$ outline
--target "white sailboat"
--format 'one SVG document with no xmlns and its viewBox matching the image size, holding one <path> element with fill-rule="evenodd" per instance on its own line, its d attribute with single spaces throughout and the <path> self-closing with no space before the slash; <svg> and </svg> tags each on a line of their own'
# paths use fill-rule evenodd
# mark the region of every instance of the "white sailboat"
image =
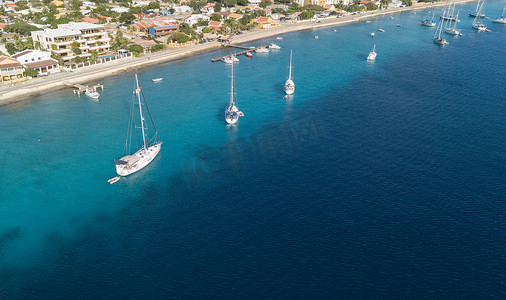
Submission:
<svg viewBox="0 0 506 300">
<path fill-rule="evenodd" d="M 158 134 L 145 99 L 143 96 L 143 103 L 141 100 L 141 88 L 138 82 L 137 74 L 135 74 L 136 88 L 132 97 L 132 103 L 130 113 L 130 124 L 127 132 L 127 136 L 124 153 L 127 154 L 114 162 L 115 164 L 117 174 L 123 176 L 127 176 L 140 170 L 146 166 L 156 157 L 160 150 L 162 143 L 159 138 Z M 134 153 L 130 155 L 130 147 L 137 145 L 132 145 L 132 136 L 136 128 L 134 120 L 136 115 L 135 110 L 135 105 L 139 106 L 139 119 L 142 138 L 142 144 L 138 150 Z M 143 105 L 145 106 L 150 117 L 155 134 L 150 140 L 146 140 L 146 131 L 148 130 L 143 113 Z"/>
<path fill-rule="evenodd" d="M 445 15 L 440 16 L 440 18 L 446 21 L 453 22 L 460 22 L 457 15 L 456 17 L 454 14 L 455 8 L 455 4 L 454 2 L 450 2 L 450 3 L 448 6 L 448 11 L 447 9 L 448 15 L 443 14 Z"/>
<path fill-rule="evenodd" d="M 437 24 L 434 21 L 434 9 L 432 12 L 432 16 L 431 18 L 427 17 L 423 20 L 420 20 L 422 25 L 425 26 L 429 27 L 433 27 Z"/>
<path fill-rule="evenodd" d="M 225 119 L 228 124 L 234 124 L 238 121 L 239 117 L 241 117 L 245 115 L 240 111 L 238 109 L 234 101 L 234 92 L 233 77 L 234 79 L 233 72 L 233 65 L 232 63 L 231 78 L 231 84 L 230 101 L 229 105 L 225 111 Z"/>
<path fill-rule="evenodd" d="M 473 28 L 479 31 L 485 31 L 487 30 L 487 26 L 483 24 L 479 21 L 479 19 L 484 17 L 484 15 L 483 13 L 483 17 L 480 17 L 482 9 L 483 9 L 483 5 L 485 1 L 482 1 L 478 8 L 477 7 L 477 12 L 472 24 L 472 28 Z M 477 3 L 480 4 L 480 2 Z"/>
<path fill-rule="evenodd" d="M 292 79 L 292 49 L 290 55 L 289 75 L 288 79 L 286 81 L 284 86 L 284 90 L 287 95 L 291 95 L 293 94 L 295 89 L 295 85 Z"/>
<path fill-rule="evenodd" d="M 485 16 L 485 14 L 481 12 L 481 7 L 482 7 L 485 0 L 482 2 L 479 0 L 478 0 L 476 10 L 474 13 L 469 13 L 469 16 L 475 18 L 484 18 Z"/>
<path fill-rule="evenodd" d="M 445 20 L 441 19 L 440 18 L 440 22 L 439 22 L 434 35 L 434 43 L 441 45 L 444 45 L 449 43 L 442 37 L 441 36 L 442 29 L 444 26 Z M 444 14 L 446 13 L 445 11 Z"/>
<path fill-rule="evenodd" d="M 457 22 L 453 22 L 453 27 L 452 25 L 447 23 L 448 26 L 445 27 L 445 32 L 452 35 L 460 35 L 461 30 L 456 28 Z M 458 19 L 459 13 L 459 11 L 456 16 L 456 19 Z"/>
<path fill-rule="evenodd" d="M 501 14 L 497 19 L 494 19 L 491 21 L 495 23 L 506 24 L 506 18 L 505 13 L 506 9 L 506 5 L 505 5 Z"/>
<path fill-rule="evenodd" d="M 375 51 L 375 44 L 372 51 L 373 52 L 370 52 L 367 58 L 367 60 L 372 61 L 373 59 L 374 61 L 377 55 L 377 53 Z"/>
</svg>

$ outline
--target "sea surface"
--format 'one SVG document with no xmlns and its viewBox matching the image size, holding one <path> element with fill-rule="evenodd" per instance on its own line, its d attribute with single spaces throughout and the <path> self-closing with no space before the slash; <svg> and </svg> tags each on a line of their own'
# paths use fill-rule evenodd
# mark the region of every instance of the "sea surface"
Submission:
<svg viewBox="0 0 506 300">
<path fill-rule="evenodd" d="M 475 2 L 458 6 L 462 20 L 458 25 L 464 36 L 447 36 L 450 43 L 442 48 L 432 42 L 435 28 L 419 26 L 424 11 L 404 13 L 341 26 L 284 34 L 282 41 L 272 38 L 246 43 L 247 47 L 277 42 L 283 49 L 249 59 L 243 56 L 234 68 L 238 105 L 245 115 L 236 126 L 227 126 L 223 118 L 230 91 L 230 66 L 209 61 L 234 50 L 222 49 L 136 71 L 163 144 L 160 155 L 145 169 L 110 186 L 106 180 L 116 176 L 113 161 L 122 155 L 135 76 L 133 71 L 98 81 L 106 86 L 98 103 L 85 96 L 75 96 L 70 89 L 49 92 L 29 100 L 0 107 L 0 299 L 163 299 L 167 298 L 230 299 L 321 299 L 506 298 L 506 26 L 485 21 L 491 32 L 473 31 L 468 13 L 475 10 Z M 283 83 L 287 79 L 290 48 L 293 52 L 295 96 L 283 100 Z M 493 19 L 502 11 L 505 1 L 488 1 L 483 11 Z M 374 44 L 378 55 L 375 62 L 365 61 Z M 163 83 L 150 82 L 163 76 Z"/>
</svg>

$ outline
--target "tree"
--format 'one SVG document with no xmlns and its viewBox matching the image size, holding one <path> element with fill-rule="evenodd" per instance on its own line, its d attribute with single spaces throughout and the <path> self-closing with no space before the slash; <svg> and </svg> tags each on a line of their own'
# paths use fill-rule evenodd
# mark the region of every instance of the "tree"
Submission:
<svg viewBox="0 0 506 300">
<path fill-rule="evenodd" d="M 71 48 L 74 54 L 78 55 L 82 54 L 81 48 L 80 50 L 79 47 L 79 43 L 75 41 L 71 43 Z"/>
<path fill-rule="evenodd" d="M 259 4 L 260 7 L 265 9 L 268 5 L 269 3 L 268 1 L 264 0 Z"/>
<path fill-rule="evenodd" d="M 189 41 L 190 39 L 191 38 L 187 35 L 181 32 L 177 32 L 173 35 L 172 39 L 180 43 L 185 43 Z"/>
<path fill-rule="evenodd" d="M 158 45 L 154 45 L 151 49 L 152 52 L 157 52 L 162 50 L 166 47 L 162 44 L 156 44 Z"/>
<path fill-rule="evenodd" d="M 221 20 L 221 16 L 217 14 L 212 14 L 214 15 L 211 15 L 210 19 L 213 21 L 219 21 Z"/>
<path fill-rule="evenodd" d="M 128 12 L 122 12 L 119 18 L 119 22 L 124 23 L 131 24 L 136 18 L 132 13 Z"/>
<path fill-rule="evenodd" d="M 237 0 L 221 0 L 222 5 L 226 7 L 232 7 L 236 5 L 237 4 Z"/>
<path fill-rule="evenodd" d="M 412 1 L 410 0 L 402 0 L 403 5 L 410 6 L 412 6 Z"/>
<path fill-rule="evenodd" d="M 70 0 L 69 4 L 70 4 L 71 9 L 75 12 L 80 12 L 80 8 L 82 4 L 83 3 L 79 0 Z"/>
<path fill-rule="evenodd" d="M 147 5 L 147 9 L 160 9 L 160 4 L 157 2 L 150 2 L 148 6 Z"/>
<path fill-rule="evenodd" d="M 247 6 L 249 4 L 248 1 L 249 0 L 237 0 L 237 4 L 243 6 Z"/>
<path fill-rule="evenodd" d="M 368 11 L 377 10 L 378 8 L 378 6 L 376 4 L 372 3 L 367 3 L 366 8 Z"/>
<path fill-rule="evenodd" d="M 204 27 L 202 30 L 203 33 L 210 33 L 211 31 L 209 27 Z"/>
<path fill-rule="evenodd" d="M 207 3 L 207 1 L 201 0 L 192 0 L 187 4 L 195 10 L 198 10 Z"/>
<path fill-rule="evenodd" d="M 222 7 L 221 3 L 217 2 L 216 2 L 214 7 L 214 11 L 216 12 L 220 12 L 222 8 Z"/>
<path fill-rule="evenodd" d="M 312 19 L 314 17 L 314 13 L 315 12 L 306 10 L 302 12 L 299 16 L 301 20 L 310 19 Z"/>
<path fill-rule="evenodd" d="M 24 72 L 24 76 L 27 77 L 36 77 L 38 74 L 39 73 L 35 70 L 31 68 L 26 68 Z"/>
<path fill-rule="evenodd" d="M 12 55 L 17 52 L 17 49 L 13 43 L 6 43 L 5 47 L 9 54 L 10 55 Z"/>
<path fill-rule="evenodd" d="M 129 50 L 130 52 L 140 54 L 138 53 L 143 53 L 143 49 L 140 45 L 136 44 L 132 44 L 134 45 L 130 45 Z"/>
</svg>

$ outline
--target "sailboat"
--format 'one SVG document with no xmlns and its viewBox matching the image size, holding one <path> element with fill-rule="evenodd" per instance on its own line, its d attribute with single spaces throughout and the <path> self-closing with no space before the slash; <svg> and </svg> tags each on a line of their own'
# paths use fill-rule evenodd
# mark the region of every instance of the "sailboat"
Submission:
<svg viewBox="0 0 506 300">
<path fill-rule="evenodd" d="M 286 81 L 284 86 L 284 90 L 287 95 L 291 95 L 293 94 L 295 89 L 295 85 L 292 79 L 292 49 L 290 55 L 289 75 L 288 79 Z"/>
<path fill-rule="evenodd" d="M 483 17 L 480 17 L 483 6 L 483 5 L 485 1 L 483 1 L 479 7 L 478 9 L 477 7 L 477 11 L 474 21 L 473 19 L 472 28 L 473 28 L 479 31 L 485 31 L 487 30 L 487 26 L 483 24 L 478 19 Z M 484 17 L 484 14 L 483 15 Z"/>
<path fill-rule="evenodd" d="M 424 20 L 420 20 L 422 25 L 424 26 L 433 27 L 437 24 L 434 21 L 434 9 L 432 12 L 432 18 L 429 19 L 427 16 Z"/>
<path fill-rule="evenodd" d="M 473 13 L 469 13 L 469 16 L 475 18 L 484 18 L 485 16 L 485 14 L 481 12 L 481 7 L 482 7 L 485 0 L 482 1 L 480 6 L 480 0 L 478 0 L 476 11 Z"/>
<path fill-rule="evenodd" d="M 442 29 L 444 26 L 445 21 L 442 19 L 440 19 L 440 22 L 439 22 L 434 35 L 434 43 L 441 45 L 444 45 L 449 43 L 443 38 L 441 36 Z M 446 13 L 445 11 L 444 14 Z"/>
<path fill-rule="evenodd" d="M 460 35 L 461 30 L 456 28 L 457 22 L 454 22 L 452 27 L 451 23 L 448 27 L 445 27 L 445 32 L 452 35 Z M 456 16 L 457 21 L 458 19 L 459 11 Z"/>
<path fill-rule="evenodd" d="M 375 51 L 375 44 L 372 51 L 373 52 L 370 52 L 367 58 L 367 60 L 372 61 L 373 59 L 374 61 L 377 55 L 377 53 Z"/>
<path fill-rule="evenodd" d="M 234 92 L 233 77 L 234 79 L 233 72 L 233 65 L 232 63 L 231 78 L 231 84 L 230 101 L 229 105 L 225 111 L 225 119 L 228 124 L 234 124 L 238 121 L 239 117 L 241 117 L 245 115 L 240 111 L 238 109 L 234 101 Z"/>
<path fill-rule="evenodd" d="M 378 29 L 378 31 L 382 32 L 386 32 L 385 31 L 382 27 L 385 15 L 383 14 L 380 25 Z"/>
<path fill-rule="evenodd" d="M 443 14 L 445 15 L 440 16 L 440 18 L 446 21 L 453 22 L 460 22 L 460 19 L 459 21 L 458 16 L 454 16 L 455 4 L 454 2 L 450 2 L 450 3 L 448 6 L 448 11 L 447 9 L 448 15 Z"/>
<path fill-rule="evenodd" d="M 134 132 L 136 128 L 134 120 L 136 115 L 135 108 L 136 104 L 139 108 L 139 119 L 142 138 L 142 144 L 136 152 L 132 154 L 127 154 L 114 162 L 115 164 L 117 174 L 123 176 L 127 176 L 140 170 L 146 166 L 156 157 L 160 150 L 162 144 L 147 105 L 146 100 L 143 95 L 143 101 L 141 101 L 141 87 L 139 86 L 137 74 L 135 74 L 136 89 L 134 91 L 132 98 L 132 103 L 130 111 L 130 124 L 127 132 L 127 136 L 124 153 L 130 153 L 130 147 L 136 145 L 132 145 L 132 140 L 132 135 L 136 136 Z M 146 108 L 149 116 L 155 133 L 153 137 L 149 140 L 146 139 L 146 135 L 147 127 L 143 113 L 143 104 Z"/>
<path fill-rule="evenodd" d="M 495 23 L 506 24 L 506 18 L 505 13 L 506 9 L 506 5 L 505 5 L 501 14 L 501 16 L 496 19 L 494 19 L 491 21 Z"/>
</svg>

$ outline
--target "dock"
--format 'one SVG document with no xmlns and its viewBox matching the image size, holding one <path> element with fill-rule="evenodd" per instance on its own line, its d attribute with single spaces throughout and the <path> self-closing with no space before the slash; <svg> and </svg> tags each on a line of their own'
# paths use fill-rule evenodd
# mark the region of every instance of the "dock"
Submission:
<svg viewBox="0 0 506 300">
<path fill-rule="evenodd" d="M 235 45 L 229 44 L 227 44 L 222 46 L 227 47 L 242 49 L 245 51 L 238 52 L 233 54 L 236 57 L 247 53 L 248 52 L 254 52 L 256 49 L 261 48 L 266 48 L 269 46 L 267 45 L 256 47 L 248 47 Z M 232 54 L 231 54 L 216 58 L 210 60 L 213 62 L 219 61 L 221 60 L 225 57 L 232 55 Z"/>
<path fill-rule="evenodd" d="M 102 84 L 96 84 L 91 86 L 91 87 L 87 85 L 76 84 L 69 82 L 65 82 L 64 85 L 69 87 L 74 88 L 74 94 L 80 95 L 81 94 L 87 92 L 85 91 L 91 88 L 95 91 L 99 88 L 103 91 L 104 87 Z"/>
</svg>

